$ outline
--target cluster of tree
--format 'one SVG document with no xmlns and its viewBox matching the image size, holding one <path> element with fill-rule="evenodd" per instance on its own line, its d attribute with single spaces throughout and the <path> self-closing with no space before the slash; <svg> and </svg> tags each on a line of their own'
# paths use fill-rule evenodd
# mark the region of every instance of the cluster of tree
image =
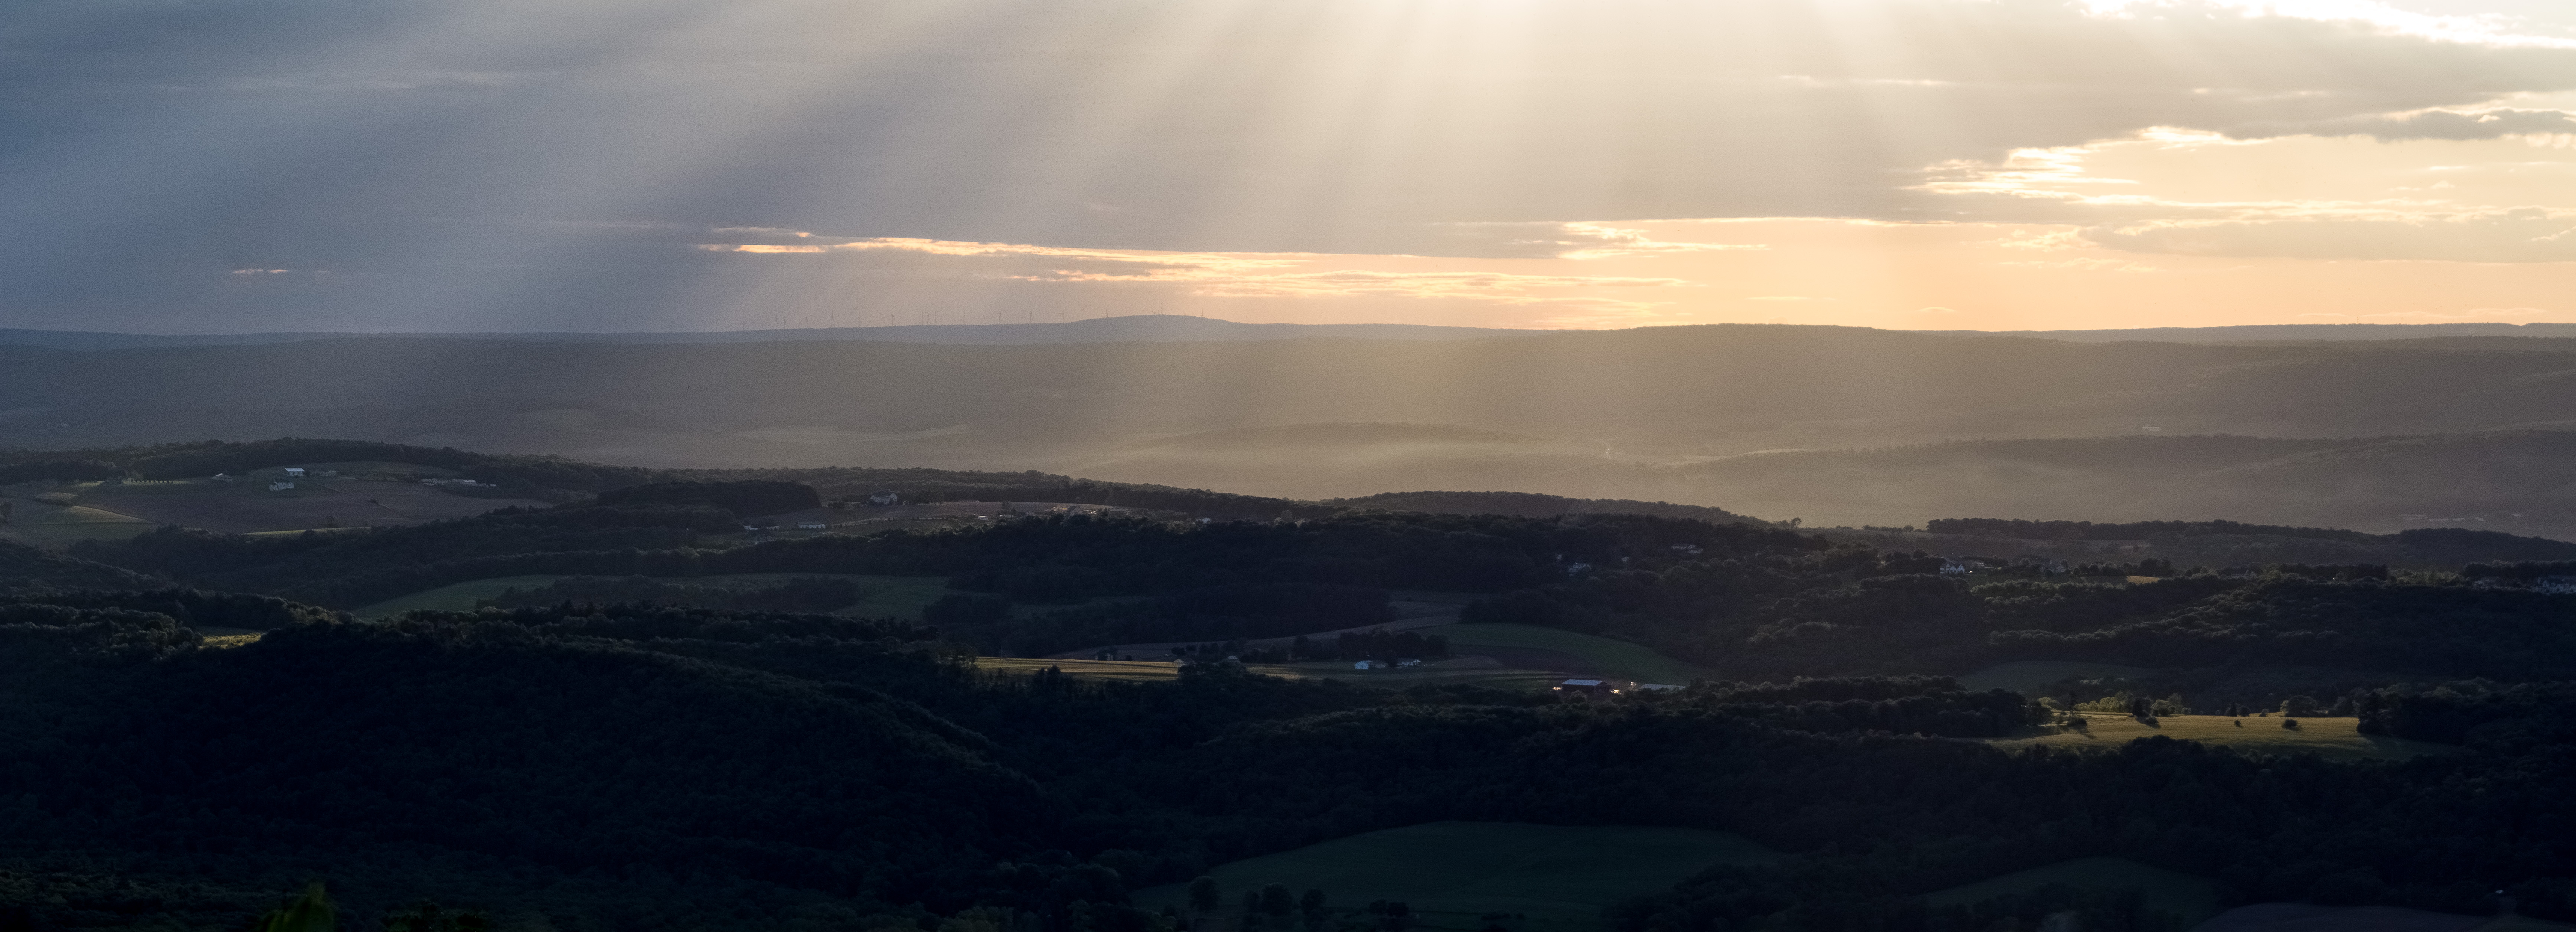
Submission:
<svg viewBox="0 0 2576 932">
<path fill-rule="evenodd" d="M 595 496 L 595 505 L 607 507 L 666 506 L 721 509 L 742 517 L 774 515 L 822 507 L 821 495 L 812 487 L 801 483 L 769 480 L 741 480 L 652 483 L 604 491 Z"/>
<path fill-rule="evenodd" d="M 1392 621 L 1384 589 L 1331 583 L 1275 582 L 1204 586 L 1156 596 L 1105 599 L 1097 603 L 1045 611 L 1015 612 L 1008 598 L 970 593 L 951 594 L 925 608 L 924 621 L 939 626 L 953 638 L 974 643 L 989 653 L 1016 656 L 1042 656 L 1085 647 L 1204 640 L 1258 640 Z"/>
<path fill-rule="evenodd" d="M 1625 499 L 1579 499 L 1524 492 L 1483 491 L 1479 492 L 1418 491 L 1324 500 L 1318 504 L 1347 509 L 1547 517 L 1581 514 L 1632 514 L 1706 521 L 1717 524 L 1743 524 L 1760 527 L 1771 523 L 1714 507 Z"/>
<path fill-rule="evenodd" d="M 74 556 L 206 587 L 277 594 L 316 604 L 347 609 L 449 583 L 499 576 L 536 574 L 649 575 L 695 575 L 696 551 L 686 549 L 703 535 L 737 529 L 738 519 L 722 509 L 682 506 L 509 508 L 475 517 L 408 526 L 350 530 L 335 533 L 253 537 L 166 526 L 122 541 L 87 539 L 70 548 Z"/>
<path fill-rule="evenodd" d="M 1788 684 L 1702 683 L 1681 694 L 1648 693 L 1642 701 L 1680 703 L 1708 709 L 1732 718 L 1758 721 L 1784 729 L 1828 734 L 1877 732 L 1969 738 L 2006 736 L 2048 719 L 2046 708 L 2008 690 L 1970 692 L 1948 677 L 1913 676 L 1888 678 L 1829 678 L 1796 680 Z"/>
<path fill-rule="evenodd" d="M 12 461 L 0 461 L 0 485 L 6 485 L 47 480 L 70 481 L 100 480 L 125 477 L 126 471 L 114 463 L 96 459 L 57 459 Z"/>
<path fill-rule="evenodd" d="M 512 586 L 492 598 L 477 600 L 477 607 L 517 608 L 568 603 L 579 604 L 642 603 L 760 611 L 803 612 L 828 612 L 857 603 L 861 588 L 850 579 L 829 577 L 798 577 L 765 587 L 738 587 L 674 583 L 641 576 L 613 577 L 573 576 L 523 590 Z"/>
<path fill-rule="evenodd" d="M 1721 555 L 1593 573 L 1482 599 L 1462 612 L 1462 621 L 1543 624 L 1629 639 L 1739 678 L 1888 674 L 1945 669 L 1966 670 L 2012 660 L 2081 660 L 2149 667 L 2212 667 L 2235 664 L 2327 666 L 2422 676 L 2483 676 L 2523 680 L 2576 676 L 2576 635 L 2554 621 L 2576 610 L 2576 596 L 2516 588 L 2481 588 L 2457 577 L 2390 573 L 2382 566 L 2292 566 L 2229 574 L 2198 572 L 2146 583 L 1923 574 L 1911 555 L 1838 549 L 1803 554 Z"/>
<path fill-rule="evenodd" d="M 2083 562 L 2100 550 L 2088 540 L 2143 540 L 2156 558 L 2177 565 L 2219 567 L 2282 564 L 2383 564 L 2410 569 L 2449 570 L 2477 561 L 2562 560 L 2576 558 L 2576 543 L 2500 532 L 2455 528 L 2423 528 L 2382 535 L 2350 530 L 2247 524 L 2225 521 L 2186 522 L 2167 521 L 2097 524 L 2089 522 L 1994 519 L 1944 519 L 1932 522 L 1933 529 L 1957 536 L 1930 539 L 1898 536 L 1903 528 L 1865 527 L 1861 533 L 1839 530 L 1826 533 L 1886 549 L 1927 547 L 1952 556 L 2007 547 L 2073 562 Z"/>
<path fill-rule="evenodd" d="M 2526 680 L 2576 677 L 2576 633 L 2561 622 L 2576 610 L 2576 596 L 2512 589 L 2488 589 L 2452 582 L 2393 582 L 2377 580 L 2331 580 L 2277 575 L 2253 578 L 2230 589 L 2153 616 L 2115 621 L 2090 631 L 1995 631 L 1988 639 L 1998 658 L 2088 660 L 2158 667 L 2211 667 L 2230 663 L 2327 666 L 2433 676 L 2479 676 Z"/>
<path fill-rule="evenodd" d="M 1919 896 L 1898 896 L 1841 866 L 1808 862 L 1777 868 L 1720 867 L 1698 875 L 1669 893 L 1640 897 L 1613 906 L 1606 915 L 1618 932 L 1734 932 L 1746 929 L 1778 929 L 1793 932 L 1843 932 L 1863 929 L 1875 932 L 1988 932 L 1999 929 L 2063 929 L 2093 932 L 2182 932 L 2184 918 L 2149 906 L 2141 890 L 2081 888 L 2052 883 L 2028 894 L 2006 894 L 1973 902 L 1934 905 Z"/>
<path fill-rule="evenodd" d="M 2576 560 L 2557 561 L 2519 561 L 2499 563 L 2472 563 L 2462 568 L 2461 577 L 2471 580 L 2492 580 L 2528 583 L 2553 577 L 2576 576 Z"/>
<path fill-rule="evenodd" d="M 1388 632 L 1380 627 L 1364 632 L 1342 631 L 1329 642 L 1309 639 L 1302 636 L 1293 639 L 1286 649 L 1287 658 L 1294 660 L 1368 660 L 1429 659 L 1449 656 L 1450 648 L 1447 638 L 1440 635 L 1424 635 L 1415 631 Z"/>
<path fill-rule="evenodd" d="M 2400 684 L 2359 693 L 2342 701 L 2357 708 L 2362 732 L 2454 744 L 2497 744 L 2522 747 L 2576 743 L 2576 719 L 2566 712 L 2576 705 L 2576 682 L 2550 682 L 2503 685 L 2482 679 L 2430 685 Z"/>
<path fill-rule="evenodd" d="M 1583 516 L 1551 519 L 1363 513 L 1292 523 L 1185 524 L 1091 516 L 1035 518 L 981 529 L 805 538 L 714 550 L 692 549 L 700 534 L 736 527 L 728 510 L 682 505 L 596 505 L 504 510 L 473 518 L 338 534 L 256 538 L 166 528 L 124 541 L 85 541 L 74 550 L 84 558 L 214 588 L 274 593 L 333 607 L 352 607 L 461 580 L 528 574 L 651 575 L 768 572 L 953 576 L 963 589 L 1001 592 L 1030 603 L 1170 593 L 1240 584 L 1283 582 L 1500 592 L 1562 577 L 1571 563 L 1666 560 L 1674 546 L 1795 549 L 1827 546 L 1794 533 L 1631 516 Z"/>
<path fill-rule="evenodd" d="M 1930 533 L 2021 539 L 2056 540 L 2143 540 L 2158 535 L 2188 536 L 2209 534 L 2270 536 L 2335 540 L 2365 543 L 2381 540 L 2384 536 L 2351 530 L 2246 524 L 2232 521 L 2153 521 L 2110 523 L 1981 518 L 1930 519 L 1923 528 Z"/>
<path fill-rule="evenodd" d="M 306 463 L 368 461 L 405 463 L 457 471 L 469 478 L 515 488 L 597 491 L 650 481 L 671 471 L 597 464 L 551 456 L 490 454 L 380 442 L 289 437 L 253 442 L 206 441 L 68 451 L 0 451 L 0 476 L 25 476 L 0 482 L 46 479 L 82 480 L 126 477 L 159 480 L 191 478 Z"/>
<path fill-rule="evenodd" d="M 75 588 L 116 589 L 150 588 L 160 582 L 148 575 L 83 559 L 56 554 L 12 541 L 0 541 L 0 593 L 22 589 Z"/>
<path fill-rule="evenodd" d="M 2469 730 L 2465 750 L 2392 766 L 2259 757 L 2153 737 L 2107 753 L 2016 751 L 1914 733 L 1984 734 L 2032 710 L 2010 694 L 1966 692 L 1947 680 L 1819 679 L 1775 685 L 1718 683 L 1600 703 L 1554 703 L 1537 694 L 1457 686 L 1390 691 L 1253 676 L 1225 664 L 1191 665 L 1177 682 L 1114 683 L 978 673 L 925 627 L 826 616 L 651 607 L 558 605 L 358 624 L 311 620 L 240 647 L 209 651 L 157 611 L 68 608 L 68 616 L 0 622 L 0 731 L 31 751 L 0 763 L 0 894 L 46 921 L 126 926 L 165 903 L 252 902 L 278 884 L 260 865 L 329 870 L 352 914 L 382 916 L 422 896 L 502 914 L 542 912 L 558 927 L 742 928 L 808 924 L 939 932 L 1150 931 L 1169 921 L 1125 904 L 1128 889 L 1200 876 L 1213 864 L 1367 830 L 1445 819 L 1670 825 L 1737 830 L 1799 858 L 1746 881 L 1689 885 L 1632 916 L 1637 928 L 1718 929 L 1727 914 L 1804 924 L 1797 911 L 1877 909 L 1947 887 L 2078 856 L 2113 855 L 2219 878 L 2230 896 L 2453 906 L 2468 890 L 2512 889 L 2532 915 L 2576 917 L 2576 841 L 2528 828 L 2576 819 L 2576 757 L 2498 723 L 2564 706 L 2538 695 Z M 89 867 L 36 869 L 71 853 Z"/>
</svg>

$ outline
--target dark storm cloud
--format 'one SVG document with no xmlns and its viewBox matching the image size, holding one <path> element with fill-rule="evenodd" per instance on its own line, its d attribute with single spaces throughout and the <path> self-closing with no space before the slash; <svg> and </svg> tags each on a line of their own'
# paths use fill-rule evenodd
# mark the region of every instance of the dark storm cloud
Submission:
<svg viewBox="0 0 2576 932">
<path fill-rule="evenodd" d="M 1926 166 L 2173 125 L 2255 134 L 2300 126 L 2362 125 L 2382 114 L 2474 105 L 2510 92 L 2576 88 L 2576 50 L 2453 43 L 2183 3 L 2112 17 L 2060 3 L 1863 0 L 1754 3 L 1194 0 L 688 3 L 317 0 L 37 2 L 0 11 L 0 309 L 17 325 L 232 329 L 340 323 L 357 328 L 616 327 L 712 300 L 701 285 L 740 258 L 690 248 L 815 234 L 1206 251 L 1320 251 L 1500 255 L 1584 248 L 1589 234 L 1545 227 L 1577 218 L 1819 216 L 1931 219 L 1961 216 L 1958 203 L 1908 190 Z M 2446 116 L 2388 120 L 2388 132 L 2471 132 Z"/>
</svg>

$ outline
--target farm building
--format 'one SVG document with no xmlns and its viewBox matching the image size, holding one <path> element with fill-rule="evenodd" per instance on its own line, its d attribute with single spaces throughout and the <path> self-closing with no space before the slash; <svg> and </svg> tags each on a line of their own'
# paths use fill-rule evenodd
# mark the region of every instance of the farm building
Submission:
<svg viewBox="0 0 2576 932">
<path fill-rule="evenodd" d="M 867 498 L 868 504 L 875 506 L 889 506 L 902 504 L 899 493 L 891 491 L 882 491 L 869 494 Z"/>
<path fill-rule="evenodd" d="M 288 467 L 283 470 L 284 474 L 290 478 L 302 478 L 306 476 L 306 469 L 297 467 Z"/>
<path fill-rule="evenodd" d="M 1367 670 L 1374 669 L 1380 666 L 1378 662 L 1371 660 L 1362 660 L 1354 663 L 1354 669 L 1361 670 Z"/>
</svg>

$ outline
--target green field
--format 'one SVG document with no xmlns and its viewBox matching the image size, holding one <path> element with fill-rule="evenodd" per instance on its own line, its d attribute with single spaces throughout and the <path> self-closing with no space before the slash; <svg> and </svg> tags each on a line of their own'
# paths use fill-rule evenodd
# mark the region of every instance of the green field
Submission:
<svg viewBox="0 0 2576 932">
<path fill-rule="evenodd" d="M 1432 928 L 1475 929 L 1485 925 L 1477 916 L 1489 912 L 1525 915 L 1528 920 L 1509 923 L 1512 929 L 1598 929 L 1601 909 L 1627 897 L 1661 891 L 1711 865 L 1765 863 L 1778 855 L 1736 834 L 1691 829 L 1614 826 L 1552 826 L 1518 823 L 1440 822 L 1361 834 L 1285 852 L 1220 865 L 1210 870 L 1228 904 L 1267 883 L 1283 883 L 1292 890 L 1323 889 L 1331 907 L 1354 908 L 1381 898 L 1405 902 Z M 1148 909 L 1169 905 L 1187 909 L 1185 884 L 1139 890 L 1134 901 Z"/>
<path fill-rule="evenodd" d="M 1110 661 L 983 657 L 976 660 L 978 670 L 1001 673 L 1032 674 L 1053 667 L 1063 673 L 1077 678 L 1134 682 L 1172 680 L 1178 677 L 1179 665 L 1168 661 Z"/>
<path fill-rule="evenodd" d="M 2301 727 L 2295 730 L 2280 728 L 2280 718 L 2189 715 L 2163 717 L 2152 727 L 2129 717 L 2111 714 L 2088 714 L 2089 733 L 2060 728 L 2047 729 L 2048 733 L 1993 740 L 1993 744 L 2009 748 L 2043 744 L 2065 747 L 2113 747 L 2150 735 L 2202 741 L 2252 751 L 2281 754 L 2307 752 L 2331 759 L 2401 759 L 2453 750 L 2450 746 L 2399 738 L 2360 734 L 2355 718 L 2300 718 Z"/>
<path fill-rule="evenodd" d="M 820 576 L 854 579 L 861 585 L 861 599 L 852 605 L 836 610 L 834 614 L 858 617 L 892 617 L 918 621 L 921 608 L 947 594 L 946 577 L 914 577 L 797 573 L 757 573 L 685 577 L 662 577 L 662 581 L 681 584 L 739 588 L 771 587 L 790 579 Z M 494 598 L 510 587 L 524 589 L 546 586 L 562 575 L 524 575 L 467 581 L 399 597 L 354 610 L 351 614 L 362 619 L 379 619 L 414 610 L 471 611 L 478 600 Z"/>
<path fill-rule="evenodd" d="M 2110 664 L 2058 661 L 2018 661 L 1994 665 L 1972 673 L 1956 677 L 1961 684 L 1972 690 L 1982 691 L 1996 689 L 2024 692 L 2071 677 L 2089 678 L 2126 678 L 2143 676 L 2155 671 L 2148 668 Z"/>
<path fill-rule="evenodd" d="M 1706 669 L 1661 655 L 1639 644 L 1541 626 L 1514 624 L 1456 624 L 1417 629 L 1426 636 L 1436 634 L 1448 638 L 1453 654 L 1473 654 L 1475 646 L 1545 650 L 1573 655 L 1591 663 L 1606 678 L 1687 686 L 1694 678 L 1710 676 Z"/>
<path fill-rule="evenodd" d="M 2030 894 L 2049 884 L 2110 891 L 2131 888 L 2141 889 L 2148 907 L 2180 916 L 2186 929 L 2218 913 L 2220 904 L 2213 880 L 2158 868 L 2119 858 L 2089 857 L 2023 871 L 1936 892 L 1925 897 L 1934 905 L 1969 904 L 2007 894 Z"/>
<path fill-rule="evenodd" d="M 31 545 L 59 550 L 77 541 L 95 539 L 122 540 L 148 531 L 158 525 L 146 520 L 89 506 L 63 507 L 40 502 L 12 498 L 13 514 L 9 524 L 0 526 L 0 537 L 13 537 Z"/>
<path fill-rule="evenodd" d="M 1398 688 L 1420 684 L 1467 683 L 1498 688 L 1541 689 L 1563 678 L 1563 674 L 1488 666 L 1444 667 L 1436 664 L 1397 670 L 1357 671 L 1346 660 L 1289 664 L 1246 664 L 1248 673 L 1294 679 L 1333 680 L 1359 685 Z M 1126 681 L 1152 681 L 1177 679 L 1180 667 L 1171 661 L 1107 661 L 1063 659 L 986 657 L 977 659 L 977 668 L 994 672 L 1033 673 L 1051 666 L 1075 678 Z"/>
<path fill-rule="evenodd" d="M 1434 661 L 1415 667 L 1388 669 L 1356 670 L 1353 661 L 1341 660 L 1255 665 L 1248 668 L 1254 672 L 1295 679 L 1335 680 L 1360 685 L 1400 688 L 1416 685 L 1458 683 L 1508 689 L 1544 689 L 1566 678 L 1565 673 L 1505 667 L 1485 658 L 1477 657 Z"/>
</svg>

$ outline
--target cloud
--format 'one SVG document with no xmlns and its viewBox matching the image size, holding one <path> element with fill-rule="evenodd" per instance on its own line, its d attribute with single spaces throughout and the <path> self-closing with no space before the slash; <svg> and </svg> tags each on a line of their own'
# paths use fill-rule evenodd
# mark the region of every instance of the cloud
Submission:
<svg viewBox="0 0 2576 932">
<path fill-rule="evenodd" d="M 2384 141 L 2422 139 L 2473 140 L 2514 136 L 2576 133 L 2576 114 L 2554 109 L 2493 108 L 2476 110 L 2433 109 L 2399 114 L 2372 114 L 2304 124 L 2247 126 L 2242 131 L 2250 137 L 2293 135 L 2365 135 Z"/>
<path fill-rule="evenodd" d="M 979 274 L 1019 281 L 1049 283 L 1170 286 L 1197 297 L 1331 299 L 1355 298 L 1446 299 L 1517 305 L 1566 303 L 1619 308 L 1646 307 L 1652 302 L 1563 292 L 1569 289 L 1632 289 L 1683 286 L 1692 283 L 1674 278 L 1509 273 L 1485 271 L 1406 271 L 1307 268 L 1320 263 L 1347 261 L 1348 257 L 1289 254 L 1164 253 L 1053 247 L 1038 245 L 891 238 L 792 244 L 702 244 L 696 248 L 708 252 L 782 256 L 892 252 L 985 261 Z"/>
<path fill-rule="evenodd" d="M 2371 3 L 2009 0 L 1774 0 L 1743 4 L 1655 0 L 1136 0 L 1032 6 L 1018 0 L 746 0 L 718 5 L 670 0 L 301 0 L 214 5 L 20 0 L 1 69 L 0 286 L 15 310 L 96 322 L 205 306 L 229 314 L 345 314 L 379 327 L 552 326 L 661 309 L 731 279 L 753 255 L 693 245 L 822 246 L 795 231 L 840 231 L 856 238 L 1198 255 L 1394 255 L 1623 261 L 1761 247 L 1658 239 L 1619 218 L 1807 217 L 1916 222 L 2005 217 L 2127 230 L 2136 222 L 2211 219 L 2173 205 L 2106 205 L 2133 186 L 2066 170 L 2098 143 L 2170 126 L 2238 141 L 2268 133 L 2350 132 L 2389 138 L 2576 139 L 2565 115 L 2515 96 L 2576 90 L 2576 50 L 2543 29 L 2496 18 L 2418 16 Z M 226 302 L 239 268 L 335 269 L 388 276 L 380 297 Z M 1084 269 L 1121 258 L 1021 251 L 980 257 Z M 877 247 L 886 262 L 938 254 Z"/>
<path fill-rule="evenodd" d="M 1452 223 L 1435 225 L 1450 250 L 1477 256 L 1551 258 L 1578 260 L 1612 259 L 1678 253 L 1760 250 L 1768 248 L 1765 244 L 1662 241 L 1654 238 L 1644 231 L 1601 222 L 1514 222 Z"/>
<path fill-rule="evenodd" d="M 2362 205 L 2299 205 L 2282 207 L 2246 207 L 2227 219 L 2158 220 L 2126 226 L 2088 228 L 2080 234 L 2089 243 L 2127 251 L 2206 256 L 2267 256 L 2316 259 L 2425 260 L 2479 262 L 2576 262 L 2576 209 L 2516 208 L 2475 210 L 2391 209 Z"/>
</svg>

